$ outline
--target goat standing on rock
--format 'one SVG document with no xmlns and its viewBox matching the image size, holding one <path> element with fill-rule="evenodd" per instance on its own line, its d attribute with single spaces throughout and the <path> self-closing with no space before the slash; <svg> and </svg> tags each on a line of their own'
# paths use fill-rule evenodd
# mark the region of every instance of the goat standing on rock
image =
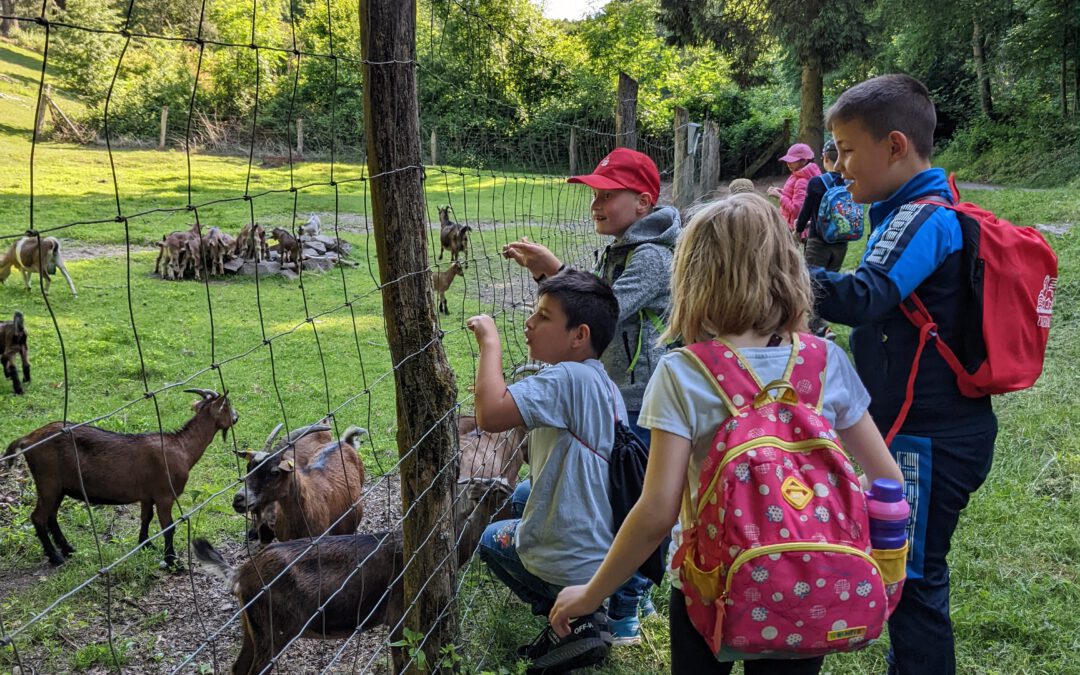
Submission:
<svg viewBox="0 0 1080 675">
<path fill-rule="evenodd" d="M 201 396 L 193 405 L 195 413 L 179 432 L 124 434 L 89 426 L 70 427 L 64 422 L 52 422 L 11 443 L 5 453 L 5 459 L 22 450 L 37 488 L 37 504 L 30 518 L 51 565 L 60 565 L 74 550 L 64 536 L 57 522 L 57 513 L 65 495 L 88 503 L 118 505 L 140 503 L 142 508 L 139 545 L 147 541 L 149 524 L 155 507 L 164 536 L 166 565 L 174 565 L 176 560 L 173 541 L 172 510 L 175 499 L 183 492 L 191 470 L 220 430 L 223 438 L 239 418 L 225 395 L 204 389 L 187 389 Z M 58 552 L 49 538 L 49 533 L 59 548 Z"/>
<path fill-rule="evenodd" d="M 440 222 L 440 238 L 441 248 L 439 258 L 440 262 L 446 249 L 450 249 L 452 261 L 458 261 L 460 251 L 464 251 L 467 259 L 468 234 L 471 230 L 471 226 L 450 222 L 449 213 L 452 207 L 448 205 L 444 207 L 438 207 Z"/>
<path fill-rule="evenodd" d="M 12 380 L 15 395 L 21 395 L 23 391 L 18 375 L 15 361 L 17 356 L 21 358 L 23 381 L 28 384 L 31 380 L 30 365 L 28 359 L 27 334 L 25 330 L 23 315 L 16 311 L 11 322 L 0 322 L 0 364 L 6 377 Z"/>
<path fill-rule="evenodd" d="M 21 271 L 23 276 L 26 290 L 31 291 L 30 280 L 32 273 L 37 273 L 41 276 L 44 294 L 48 295 L 52 275 L 59 269 L 66 280 L 73 296 L 78 297 L 74 285 L 61 257 L 59 240 L 54 237 L 36 237 L 24 236 L 16 241 L 0 260 L 0 283 L 6 282 L 12 267 Z"/>
<path fill-rule="evenodd" d="M 283 228 L 274 228 L 271 232 L 271 238 L 275 239 L 279 242 L 278 247 L 281 264 L 284 265 L 291 261 L 299 269 L 302 261 L 301 250 L 301 246 L 295 237 Z"/>
</svg>

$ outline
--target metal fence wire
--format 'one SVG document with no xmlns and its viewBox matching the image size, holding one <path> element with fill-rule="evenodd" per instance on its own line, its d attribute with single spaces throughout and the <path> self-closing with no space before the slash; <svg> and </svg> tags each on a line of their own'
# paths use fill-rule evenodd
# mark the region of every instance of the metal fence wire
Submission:
<svg viewBox="0 0 1080 675">
<path fill-rule="evenodd" d="M 426 582 L 405 592 L 403 579 L 422 550 L 405 550 L 400 531 L 410 517 L 451 524 L 452 552 L 475 545 L 474 533 L 493 518 L 519 476 L 521 433 L 481 433 L 470 414 L 477 351 L 464 321 L 473 314 L 489 313 L 500 327 L 507 377 L 527 376 L 530 367 L 520 329 L 536 296 L 528 271 L 502 258 L 502 246 L 525 237 L 547 245 L 565 262 L 591 269 L 604 242 L 592 231 L 588 189 L 566 184 L 568 136 L 575 135 L 577 171 L 587 172 L 617 144 L 613 109 L 575 122 L 557 118 L 523 135 L 469 132 L 421 113 L 424 163 L 369 173 L 362 148 L 341 142 L 368 132 L 344 127 L 340 97 L 358 95 L 342 86 L 362 68 L 413 68 L 421 81 L 477 106 L 511 105 L 463 82 L 483 81 L 486 44 L 543 58 L 533 47 L 499 35 L 474 2 L 429 2 L 418 8 L 426 37 L 411 62 L 364 61 L 354 40 L 357 17 L 330 2 L 305 5 L 326 22 L 299 21 L 296 2 L 285 3 L 289 44 L 260 43 L 256 20 L 270 3 L 250 3 L 250 40 L 227 41 L 206 30 L 209 0 L 200 1 L 193 35 L 153 35 L 133 28 L 134 0 L 113 26 L 78 25 L 43 3 L 40 14 L 16 18 L 43 39 L 36 105 L 39 118 L 54 73 L 49 56 L 59 35 L 94 32 L 117 49 L 98 145 L 80 147 L 45 141 L 38 124 L 25 130 L 27 155 L 6 170 L 27 174 L 26 217 L 0 224 L 1 246 L 48 247 L 51 236 L 61 242 L 82 295 L 74 299 L 57 283 L 47 295 L 41 274 L 29 296 L 16 283 L 0 288 L 5 317 L 17 308 L 25 315 L 36 372 L 26 397 L 12 398 L 16 414 L 0 422 L 8 450 L 0 465 L 0 583 L 0 670 L 24 674 L 84 670 L 163 672 L 249 672 L 383 672 L 393 669 L 391 642 L 405 642 L 398 665 L 415 669 L 427 635 L 403 632 L 408 612 L 425 598 Z M 445 313 L 436 313 L 437 297 L 416 297 L 439 321 L 434 340 L 445 350 L 459 385 L 457 402 L 433 416 L 459 425 L 454 451 L 433 473 L 456 486 L 443 513 L 417 514 L 419 502 L 401 503 L 402 467 L 416 447 L 398 449 L 396 373 L 433 344 L 394 362 L 381 296 L 411 277 L 451 271 L 440 250 L 438 206 L 471 231 L 457 282 L 451 274 Z M 167 152 L 123 147 L 111 127 L 114 96 L 124 85 L 126 60 L 136 44 L 182 42 L 193 76 L 181 146 Z M 384 279 L 378 268 L 370 186 L 388 173 L 413 172 L 423 181 L 429 225 L 427 240 L 387 242 L 426 251 L 427 266 Z M 244 155 L 209 155 L 196 144 L 209 53 L 254 63 Z M 454 597 L 435 614 L 459 622 L 466 637 L 443 653 L 477 671 L 500 666 L 480 638 L 509 594 L 476 564 L 460 568 L 457 554 L 444 557 L 442 570 L 454 576 Z M 287 280 L 278 275 L 286 248 L 222 274 L 208 253 L 219 233 L 277 227 L 298 238 L 313 214 L 322 222 L 321 248 L 299 263 Z M 330 120 L 323 145 L 301 158 L 296 151 L 297 94 L 307 63 L 331 72 L 319 101 Z M 270 55 L 284 56 L 292 82 L 284 128 L 267 125 L 262 62 Z M 192 397 L 201 410 L 227 404 L 240 418 L 220 429 L 229 453 L 196 436 Z M 283 498 L 268 510 L 234 513 L 234 500 L 285 472 Z M 43 560 L 36 535 L 62 530 L 76 549 L 54 570 Z M 187 232 L 194 251 L 180 280 L 168 280 L 169 235 Z M 454 78 L 438 65 L 452 43 L 474 45 L 465 59 L 480 77 Z M 654 157 L 667 181 L 673 157 L 670 139 L 640 138 L 639 148 Z M 62 482 L 60 515 L 43 521 L 42 481 Z M 148 186 L 138 178 L 141 162 L 171 167 L 173 179 Z M 60 181 L 101 186 L 66 204 L 51 189 Z M 326 31 L 327 53 L 302 50 L 304 29 Z M 193 542 L 208 539 L 221 565 L 197 564 Z M 161 546 L 176 533 L 177 564 L 160 563 Z M 142 542 L 135 534 L 154 506 L 160 520 Z M 261 545 L 259 535 L 300 532 L 294 539 Z M 268 151 L 286 155 L 280 167 L 263 167 Z M 447 160 L 434 156 L 433 132 Z M 358 456 L 364 473 L 349 472 Z M 280 424 L 277 441 L 263 441 Z M 322 508 L 324 520 L 308 522 Z"/>
</svg>

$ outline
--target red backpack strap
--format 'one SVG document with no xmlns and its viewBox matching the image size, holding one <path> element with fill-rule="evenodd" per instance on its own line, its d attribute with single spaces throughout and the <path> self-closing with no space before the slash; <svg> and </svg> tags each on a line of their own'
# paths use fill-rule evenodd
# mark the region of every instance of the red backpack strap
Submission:
<svg viewBox="0 0 1080 675">
<path fill-rule="evenodd" d="M 823 404 L 824 385 L 827 368 L 827 341 L 807 333 L 792 334 L 793 357 L 789 362 L 783 378 L 794 386 L 801 402 L 811 405 L 820 415 Z"/>
</svg>

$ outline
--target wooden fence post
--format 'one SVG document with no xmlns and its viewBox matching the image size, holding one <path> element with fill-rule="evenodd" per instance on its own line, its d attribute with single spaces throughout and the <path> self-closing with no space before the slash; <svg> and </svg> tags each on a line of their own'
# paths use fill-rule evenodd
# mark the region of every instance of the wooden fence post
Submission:
<svg viewBox="0 0 1080 675">
<path fill-rule="evenodd" d="M 625 147 L 633 150 L 637 150 L 636 117 L 636 110 L 638 87 L 638 82 L 625 73 L 620 71 L 619 76 L 617 94 L 616 121 L 616 147 Z"/>
<path fill-rule="evenodd" d="M 46 84 L 43 92 L 38 101 L 34 130 L 35 137 L 39 136 L 47 107 L 47 101 L 51 94 L 51 84 Z"/>
<path fill-rule="evenodd" d="M 703 145 L 700 174 L 696 193 L 698 197 L 708 198 L 717 187 L 719 182 L 719 173 L 720 164 L 719 149 L 718 124 L 714 121 L 706 121 L 704 128 Z"/>
<path fill-rule="evenodd" d="M 438 141 L 436 129 L 432 129 L 430 139 L 430 165 L 439 165 Z"/>
<path fill-rule="evenodd" d="M 569 145 L 569 176 L 577 175 L 577 145 L 576 128 L 571 126 Z"/>
<path fill-rule="evenodd" d="M 297 147 L 296 151 L 299 156 L 303 156 L 304 145 L 303 124 L 303 118 L 297 118 L 296 123 Z"/>
<path fill-rule="evenodd" d="M 672 196 L 674 206 L 680 209 L 684 208 L 693 202 L 694 178 L 694 170 L 693 157 L 688 154 L 687 140 L 688 134 L 689 115 L 687 109 L 676 106 L 674 123 L 675 131 L 674 173 L 673 179 Z"/>
<path fill-rule="evenodd" d="M 167 104 L 162 107 L 160 119 L 159 150 L 165 150 L 167 126 L 169 112 L 169 108 Z"/>
<path fill-rule="evenodd" d="M 416 64 L 416 0 L 360 0 L 364 120 L 373 223 L 382 291 L 383 312 L 396 385 L 397 442 L 401 465 L 401 502 L 408 515 L 403 521 L 405 625 L 425 636 L 423 647 L 429 664 L 438 663 L 441 648 L 454 642 L 458 632 L 456 613 L 444 611 L 455 599 L 456 558 L 453 554 L 452 496 L 457 480 L 457 462 L 452 460 L 456 435 L 454 414 L 457 385 L 439 337 L 429 267 L 428 236 L 420 145 Z M 414 657 L 407 673 L 421 672 Z"/>
</svg>

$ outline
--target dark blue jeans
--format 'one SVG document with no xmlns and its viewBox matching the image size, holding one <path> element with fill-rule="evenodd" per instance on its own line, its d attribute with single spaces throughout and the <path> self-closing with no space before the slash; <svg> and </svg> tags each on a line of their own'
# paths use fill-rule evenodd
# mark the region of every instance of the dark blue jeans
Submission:
<svg viewBox="0 0 1080 675">
<path fill-rule="evenodd" d="M 495 576 L 508 586 L 520 599 L 531 606 L 533 614 L 546 617 L 550 613 L 557 595 L 564 587 L 547 582 L 528 571 L 523 565 L 517 553 L 514 543 L 515 535 L 520 519 L 514 519 L 495 522 L 489 525 L 482 534 L 479 546 L 479 555 Z"/>
<path fill-rule="evenodd" d="M 919 457 L 918 470 L 929 468 L 930 481 L 920 481 L 917 515 L 925 511 L 925 525 L 917 524 L 911 543 L 922 551 L 922 578 L 907 578 L 900 602 L 889 621 L 890 646 L 888 675 L 954 675 L 956 671 L 953 634 L 949 606 L 949 570 L 947 560 L 952 536 L 971 494 L 979 488 L 990 471 L 997 429 L 996 425 L 987 431 L 957 437 L 921 439 L 898 436 L 890 449 L 896 455 L 908 482 L 916 470 L 915 449 L 920 446 L 930 455 Z"/>
<path fill-rule="evenodd" d="M 638 605 L 645 592 L 650 588 L 651 582 L 639 574 L 635 574 L 608 599 L 607 615 L 614 620 L 636 615 L 638 610 Z M 522 517 L 531 487 L 529 479 L 519 482 L 511 498 L 513 516 L 518 519 Z M 490 529 L 499 523 L 490 526 L 485 532 L 481 540 L 480 552 L 483 560 L 484 542 Z"/>
</svg>

